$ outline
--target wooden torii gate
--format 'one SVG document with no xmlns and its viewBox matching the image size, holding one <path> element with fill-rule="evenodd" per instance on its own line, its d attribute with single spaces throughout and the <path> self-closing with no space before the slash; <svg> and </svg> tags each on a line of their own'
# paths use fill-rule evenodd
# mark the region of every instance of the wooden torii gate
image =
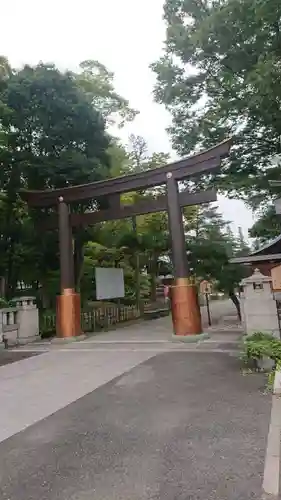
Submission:
<svg viewBox="0 0 281 500">
<path fill-rule="evenodd" d="M 21 197 L 32 207 L 45 207 L 58 206 L 58 221 L 49 216 L 46 222 L 53 227 L 58 225 L 59 231 L 61 295 L 57 299 L 57 336 L 65 338 L 81 335 L 80 308 L 80 295 L 75 292 L 73 265 L 72 234 L 72 227 L 79 225 L 92 225 L 99 222 L 129 217 L 164 210 L 168 210 L 169 225 L 172 244 L 172 256 L 174 272 L 174 284 L 172 288 L 172 316 L 175 335 L 196 335 L 202 332 L 200 310 L 197 298 L 197 293 L 195 285 L 189 270 L 185 246 L 185 237 L 182 216 L 182 207 L 206 203 L 216 200 L 216 193 L 212 190 L 196 193 L 178 192 L 178 182 L 214 172 L 220 168 L 221 160 L 229 154 L 230 146 L 230 140 L 226 140 L 209 150 L 152 170 L 91 183 L 58 189 L 39 191 L 21 191 Z M 122 206 L 120 200 L 120 194 L 146 189 L 166 184 L 166 195 L 154 200 L 143 200 L 131 205 Z M 69 208 L 72 203 L 99 198 L 108 197 L 110 208 L 83 214 L 71 214 Z"/>
</svg>

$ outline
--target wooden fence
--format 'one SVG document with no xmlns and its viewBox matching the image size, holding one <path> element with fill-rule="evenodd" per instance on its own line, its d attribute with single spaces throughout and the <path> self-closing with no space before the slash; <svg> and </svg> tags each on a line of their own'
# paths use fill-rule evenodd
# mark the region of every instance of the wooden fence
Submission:
<svg viewBox="0 0 281 500">
<path fill-rule="evenodd" d="M 94 332 L 109 328 L 113 325 L 132 320 L 137 319 L 142 315 L 136 306 L 123 306 L 119 307 L 113 306 L 107 306 L 81 312 L 81 321 L 82 331 L 86 333 Z M 44 334 L 55 332 L 56 328 L 56 317 L 55 313 L 42 313 L 40 320 L 40 332 Z"/>
</svg>

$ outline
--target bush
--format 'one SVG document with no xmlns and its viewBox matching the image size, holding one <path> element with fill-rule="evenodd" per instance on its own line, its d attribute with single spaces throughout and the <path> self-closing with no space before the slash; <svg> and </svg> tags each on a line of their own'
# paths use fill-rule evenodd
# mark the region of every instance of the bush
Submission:
<svg viewBox="0 0 281 500">
<path fill-rule="evenodd" d="M 267 377 L 267 390 L 271 391 L 273 388 L 276 370 L 281 370 L 281 340 L 276 338 L 269 334 L 261 332 L 257 332 L 245 339 L 243 345 L 243 352 L 242 359 L 248 366 L 252 373 L 252 368 L 256 371 L 264 371 L 268 372 Z M 267 363 L 268 358 L 272 360 L 273 367 Z"/>
<path fill-rule="evenodd" d="M 54 330 L 47 330 L 45 331 L 44 331 L 40 333 L 41 339 L 47 339 L 54 338 L 56 335 L 56 331 Z"/>
<path fill-rule="evenodd" d="M 271 358 L 276 364 L 281 361 L 281 341 L 269 334 L 261 332 L 255 332 L 252 336 L 248 337 L 244 340 L 243 349 L 243 359 L 246 361 L 252 361 L 256 362 L 264 357 Z"/>
<path fill-rule="evenodd" d="M 0 308 L 5 308 L 10 307 L 9 302 L 4 299 L 5 298 L 0 298 Z"/>
</svg>

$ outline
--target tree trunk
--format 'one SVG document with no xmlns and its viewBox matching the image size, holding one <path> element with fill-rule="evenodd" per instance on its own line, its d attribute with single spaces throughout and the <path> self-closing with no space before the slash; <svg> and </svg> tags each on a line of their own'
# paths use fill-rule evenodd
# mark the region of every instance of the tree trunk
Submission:
<svg viewBox="0 0 281 500">
<path fill-rule="evenodd" d="M 0 277 L 0 289 L 1 297 L 4 298 L 5 296 L 6 285 L 5 284 L 5 277 Z"/>
<path fill-rule="evenodd" d="M 151 302 L 156 302 L 157 298 L 157 293 L 156 280 L 156 276 L 155 272 L 152 272 L 150 276 L 151 276 Z"/>
<path fill-rule="evenodd" d="M 47 310 L 51 308 L 51 301 L 50 296 L 48 292 L 48 287 L 47 289 L 46 283 L 42 283 L 42 285 L 40 289 L 40 296 L 42 307 L 43 309 Z"/>
<path fill-rule="evenodd" d="M 8 249 L 7 270 L 5 283 L 6 287 L 5 293 L 6 299 L 10 300 L 14 297 L 17 285 L 17 280 L 15 276 L 15 265 L 14 256 L 15 252 L 14 251 L 16 242 L 11 237 L 10 242 Z"/>
<path fill-rule="evenodd" d="M 157 258 L 155 254 L 153 253 L 152 257 L 151 255 L 150 268 L 150 276 L 151 280 L 150 285 L 150 298 L 152 303 L 157 301 Z"/>
<path fill-rule="evenodd" d="M 139 310 L 141 301 L 140 272 L 140 256 L 139 251 L 137 248 L 135 251 L 135 260 L 134 265 L 135 277 L 136 305 Z M 137 241 L 138 236 L 137 231 L 137 221 L 136 216 L 132 216 L 132 223 L 133 233 Z"/>
<path fill-rule="evenodd" d="M 78 235 L 77 234 L 74 238 L 74 276 L 75 288 L 78 293 L 80 290 L 80 284 L 82 276 L 84 259 L 84 245 L 79 239 Z"/>
<path fill-rule="evenodd" d="M 234 292 L 233 290 L 229 292 L 229 296 L 236 308 L 239 321 L 241 321 L 241 311 L 240 302 L 237 296 Z"/>
<path fill-rule="evenodd" d="M 136 251 L 135 256 L 135 277 L 136 295 L 136 305 L 139 310 L 140 307 L 141 298 L 140 281 L 140 270 L 139 253 L 140 252 Z"/>
</svg>

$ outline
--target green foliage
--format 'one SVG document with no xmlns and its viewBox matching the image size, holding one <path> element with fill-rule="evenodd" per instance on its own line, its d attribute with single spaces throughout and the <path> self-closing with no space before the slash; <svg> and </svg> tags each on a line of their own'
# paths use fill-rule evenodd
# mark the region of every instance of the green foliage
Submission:
<svg viewBox="0 0 281 500">
<path fill-rule="evenodd" d="M 247 242 L 246 241 L 241 227 L 240 226 L 238 230 L 237 247 L 236 252 L 236 256 L 246 256 L 249 254 L 250 250 L 250 248 Z"/>
<path fill-rule="evenodd" d="M 106 170 L 109 166 L 107 151 L 109 140 L 105 132 L 105 125 L 100 113 L 93 108 L 86 94 L 81 91 L 69 73 L 62 73 L 53 66 L 40 64 L 34 67 L 26 66 L 18 71 L 14 71 L 11 77 L 7 80 L 0 97 L 9 110 L 0 115 L 2 129 L 7 136 L 9 148 L 2 151 L 2 160 L 4 167 L 2 174 L 2 179 L 6 188 L 14 191 L 22 186 L 31 189 L 43 189 L 47 187 L 61 187 L 102 179 L 106 174 Z"/>
<path fill-rule="evenodd" d="M 117 93 L 116 92 L 114 86 L 114 74 L 108 70 L 105 66 L 98 61 L 94 60 L 87 60 L 80 63 L 80 72 L 73 75 L 78 84 L 84 91 L 89 98 L 94 108 L 99 111 L 106 120 L 108 125 L 116 124 L 117 123 L 120 128 L 127 122 L 133 120 L 138 112 L 129 106 L 129 102 Z"/>
<path fill-rule="evenodd" d="M 5 308 L 9 307 L 9 302 L 4 299 L 5 298 L 0 298 L 0 308 Z"/>
<path fill-rule="evenodd" d="M 124 148 L 106 132 L 106 126 L 116 121 L 120 124 L 133 118 L 135 111 L 129 108 L 128 102 L 114 91 L 113 76 L 104 66 L 94 60 L 82 63 L 79 73 L 62 72 L 52 65 L 26 66 L 19 70 L 12 69 L 3 57 L 0 61 L 0 191 L 0 272 L 5 277 L 7 298 L 14 295 L 18 280 L 22 280 L 33 286 L 45 307 L 52 307 L 51 299 L 59 292 L 59 264 L 57 231 L 47 232 L 42 229 L 45 217 L 53 210 L 38 211 L 29 210 L 17 195 L 20 188 L 36 189 L 57 188 L 95 181 L 111 176 L 116 176 L 160 167 L 168 161 L 168 155 L 161 152 L 150 155 L 144 139 L 137 136 L 131 136 L 128 146 Z M 131 220 L 122 220 L 103 223 L 91 228 L 76 228 L 74 232 L 76 287 L 80 289 L 84 303 L 94 296 L 94 270 L 96 266 L 120 266 L 124 269 L 126 293 L 130 300 L 138 299 L 138 295 L 155 299 L 157 278 L 162 268 L 171 266 L 171 245 L 166 212 L 135 217 Z M 231 274 L 228 259 L 235 251 L 237 241 L 227 234 L 226 225 L 215 209 L 189 207 L 184 210 L 186 225 L 187 249 L 191 249 L 194 271 L 200 277 L 216 280 L 220 289 L 232 291 L 239 275 L 237 269 Z M 139 193 L 128 193 L 122 197 L 122 202 L 129 203 L 147 197 L 154 198 L 166 191 L 162 188 Z M 91 200 L 84 204 L 74 204 L 72 209 L 80 213 L 106 205 L 107 200 Z"/>
<path fill-rule="evenodd" d="M 140 300 L 139 293 L 143 296 L 143 291 L 139 289 L 144 278 L 144 272 L 148 273 L 150 284 L 150 296 L 153 301 L 156 300 L 156 291 L 157 277 L 160 272 L 161 261 L 162 257 L 166 255 L 169 249 L 168 222 L 167 213 L 156 213 L 154 214 L 142 215 L 134 217 L 130 220 L 125 220 L 110 222 L 103 225 L 100 234 L 100 240 L 106 246 L 112 245 L 123 248 L 127 259 L 130 265 L 134 270 L 133 287 L 136 293 L 136 302 Z M 160 152 L 149 155 L 147 145 L 143 137 L 131 135 L 129 139 L 129 143 L 125 151 L 120 145 L 116 144 L 112 150 L 114 166 L 118 166 L 114 156 L 119 159 L 119 168 L 114 168 L 113 175 L 124 175 L 143 171 L 159 167 L 167 163 L 168 159 L 168 155 Z M 146 198 L 150 199 L 154 198 L 163 193 L 163 188 L 158 188 L 136 193 L 129 193 L 121 196 L 121 202 L 125 204 L 130 204 Z"/>
<path fill-rule="evenodd" d="M 130 261 L 130 254 L 127 254 L 126 247 L 117 247 L 113 245 L 109 248 L 99 243 L 90 242 L 85 245 L 85 252 L 82 278 L 81 285 L 82 300 L 84 304 L 90 299 L 95 299 L 95 267 L 122 267 L 124 272 L 125 291 L 127 302 L 125 303 L 135 303 L 136 289 L 134 279 L 134 275 L 132 263 Z M 143 299 L 147 298 L 149 294 L 149 281 L 147 276 L 142 275 L 140 281 L 140 294 Z"/>
<path fill-rule="evenodd" d="M 111 160 L 111 148 L 116 146 L 104 129 L 113 117 L 120 116 L 123 121 L 133 117 L 134 113 L 128 106 L 127 101 L 114 92 L 113 75 L 97 62 L 82 63 L 80 74 L 59 71 L 54 65 L 25 66 L 19 70 L 12 69 L 5 58 L 0 58 L 0 188 L 2 193 L 0 201 L 0 252 L 1 258 L 0 271 L 6 282 L 6 295 L 11 298 L 14 294 L 18 280 L 24 280 L 26 284 L 31 284 L 38 288 L 40 283 L 43 295 L 52 295 L 58 291 L 58 244 L 56 232 L 46 233 L 41 230 L 47 211 L 28 211 L 26 205 L 19 200 L 18 193 L 21 188 L 36 189 L 55 188 L 96 181 L 106 177 L 110 174 Z M 79 288 L 84 243 L 94 237 L 94 231 L 79 228 L 74 233 L 75 243 L 76 281 Z M 95 203 L 95 199 L 86 204 L 78 204 L 71 208 L 82 213 Z"/>
<path fill-rule="evenodd" d="M 268 206 L 263 212 L 252 227 L 249 232 L 250 236 L 255 239 L 261 244 L 265 243 L 274 238 L 280 234 L 280 216 L 277 215 L 274 206 Z"/>
<path fill-rule="evenodd" d="M 242 348 L 242 359 L 247 366 L 252 365 L 256 372 L 259 368 L 258 362 L 263 360 L 265 358 L 270 358 L 274 363 L 274 365 L 267 375 L 267 390 L 271 391 L 273 387 L 276 371 L 281 369 L 281 341 L 269 334 L 262 332 L 256 332 L 244 340 Z"/>
<path fill-rule="evenodd" d="M 248 337 L 244 340 L 243 347 L 243 358 L 248 361 L 251 360 L 256 361 L 261 359 L 265 357 L 271 358 L 275 363 L 281 362 L 281 341 L 273 337 L 272 335 L 261 332 L 257 332 L 252 335 Z"/>
<path fill-rule="evenodd" d="M 187 249 L 189 253 L 189 258 L 191 266 L 198 277 L 216 282 L 217 289 L 233 296 L 234 290 L 239 284 L 244 275 L 245 269 L 241 266 L 229 264 L 230 258 L 240 254 L 241 250 L 241 237 L 235 238 L 228 223 L 222 217 L 218 212 L 216 208 L 204 207 L 198 208 L 192 214 L 192 218 L 186 220 L 187 244 Z M 245 252 L 246 243 L 243 238 L 242 246 Z"/>
<path fill-rule="evenodd" d="M 153 153 L 152 155 L 148 155 L 148 148 L 146 142 L 143 137 L 131 134 L 129 138 L 129 143 L 127 147 L 127 152 L 129 161 L 126 166 L 126 173 L 135 173 L 157 168 L 166 164 L 169 162 L 169 154 L 161 152 L 159 153 Z"/>
<path fill-rule="evenodd" d="M 268 183 L 268 178 L 280 178 L 280 165 L 269 167 L 271 156 L 280 153 L 281 119 L 280 101 L 281 97 L 280 35 L 281 21 L 281 3 L 277 0 L 203 0 L 199 2 L 192 0 L 166 0 L 164 4 L 164 17 L 167 27 L 165 49 L 164 55 L 152 66 L 157 78 L 155 97 L 158 102 L 164 103 L 173 116 L 173 123 L 170 132 L 174 148 L 182 155 L 201 148 L 209 147 L 230 136 L 234 136 L 234 144 L 230 157 L 221 173 L 216 179 L 217 185 L 227 193 L 246 198 L 256 204 L 271 193 Z"/>
</svg>

